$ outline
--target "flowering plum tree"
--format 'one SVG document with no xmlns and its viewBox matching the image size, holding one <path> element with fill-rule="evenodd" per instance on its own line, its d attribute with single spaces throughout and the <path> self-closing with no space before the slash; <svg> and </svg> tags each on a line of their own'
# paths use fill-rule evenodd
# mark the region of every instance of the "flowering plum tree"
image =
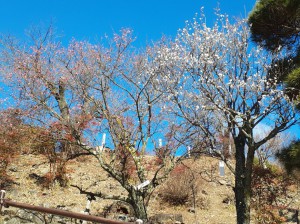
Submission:
<svg viewBox="0 0 300 224">
<path fill-rule="evenodd" d="M 173 124 L 161 113 L 163 94 L 152 86 L 157 74 L 150 74 L 151 62 L 147 52 L 135 54 L 131 45 L 133 39 L 131 30 L 123 29 L 120 34 L 115 34 L 113 39 L 108 39 L 102 44 L 91 44 L 87 42 L 72 41 L 67 47 L 63 47 L 53 39 L 52 32 L 50 28 L 44 35 L 31 34 L 33 43 L 24 45 L 18 44 L 11 39 L 3 40 L 1 74 L 18 94 L 18 103 L 28 113 L 24 114 L 34 122 L 53 131 L 58 140 L 79 146 L 97 159 L 103 169 L 127 191 L 128 196 L 106 195 L 102 192 L 90 192 L 86 189 L 76 186 L 83 193 L 88 193 L 106 199 L 120 200 L 129 203 L 133 208 L 137 217 L 143 219 L 147 219 L 146 204 L 155 187 L 159 185 L 173 168 L 176 161 L 175 152 L 180 144 L 174 139 L 179 129 Z M 157 135 L 164 139 L 164 145 L 158 150 L 157 159 L 152 161 L 146 155 L 148 149 L 155 149 Z M 95 150 L 99 144 L 100 133 L 106 133 L 108 137 L 109 152 L 102 150 Z M 148 186 L 136 187 L 146 182 Z"/>
<path fill-rule="evenodd" d="M 156 60 L 160 66 L 154 68 L 153 72 L 160 75 L 157 81 L 158 88 L 167 93 L 173 102 L 173 106 L 169 108 L 193 127 L 199 128 L 208 137 L 211 147 L 216 150 L 216 136 L 218 129 L 216 125 L 209 125 L 201 120 L 205 114 L 211 123 L 218 123 L 220 127 L 230 131 L 235 147 L 235 167 L 221 152 L 220 155 L 235 176 L 235 185 L 234 189 L 236 202 L 237 224 L 250 223 L 250 209 L 251 187 L 253 161 L 256 150 L 279 133 L 287 129 L 296 122 L 292 103 L 282 90 L 276 76 L 269 77 L 268 71 L 271 63 L 277 59 L 279 55 L 269 55 L 260 48 L 249 45 L 249 30 L 245 21 L 239 21 L 232 25 L 226 16 L 218 15 L 217 21 L 211 29 L 206 24 L 204 15 L 186 23 L 186 27 L 180 30 L 175 41 L 167 44 L 163 44 L 157 49 Z M 254 128 L 261 123 L 269 126 L 270 130 L 267 135 L 257 141 L 254 135 Z"/>
</svg>

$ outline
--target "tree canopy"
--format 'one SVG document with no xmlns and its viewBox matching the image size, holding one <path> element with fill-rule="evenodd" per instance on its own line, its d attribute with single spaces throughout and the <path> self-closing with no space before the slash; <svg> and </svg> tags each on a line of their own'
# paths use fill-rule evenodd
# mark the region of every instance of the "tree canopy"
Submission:
<svg viewBox="0 0 300 224">
<path fill-rule="evenodd" d="M 248 19 L 252 36 L 252 40 L 272 52 L 281 51 L 285 51 L 285 57 L 278 61 L 274 62 L 273 66 L 281 65 L 282 75 L 281 79 L 285 82 L 285 87 L 291 98 L 298 99 L 296 103 L 299 110 L 300 70 L 299 68 L 300 64 L 300 46 L 299 42 L 300 20 L 300 1 L 296 0 L 259 0 L 256 4 Z M 293 68 L 288 64 L 293 63 Z M 288 65 L 289 69 L 285 69 Z"/>
<path fill-rule="evenodd" d="M 98 44 L 92 44 L 86 41 L 73 41 L 65 47 L 56 39 L 51 28 L 44 32 L 36 32 L 30 33 L 32 41 L 26 44 L 18 43 L 12 38 L 3 39 L 0 57 L 0 72 L 4 82 L 6 81 L 23 112 L 23 117 L 37 125 L 51 131 L 57 141 L 80 147 L 98 160 L 102 168 L 128 192 L 128 197 L 117 195 L 106 195 L 100 192 L 93 194 L 103 198 L 123 201 L 132 205 L 136 216 L 143 219 L 147 218 L 146 204 L 154 189 L 166 178 L 179 159 L 174 156 L 181 143 L 175 142 L 174 137 L 178 131 L 172 123 L 166 121 L 171 118 L 161 111 L 164 95 L 160 92 L 154 90 L 153 83 L 157 76 L 148 74 L 152 66 L 150 60 L 151 52 L 136 54 L 131 44 L 134 39 L 131 29 L 123 29 L 112 38 L 106 38 Z M 156 149 L 155 159 L 150 162 L 147 158 L 147 151 L 149 147 Z M 102 133 L 107 134 L 107 145 L 100 143 Z M 158 136 L 164 140 L 164 144 L 156 146 Z M 145 182 L 149 184 L 145 188 L 135 187 Z M 109 152 L 105 151 L 106 145 L 110 148 Z M 86 191 L 80 188 L 82 192 Z"/>
<path fill-rule="evenodd" d="M 283 163 L 285 167 L 288 172 L 291 172 L 295 170 L 300 171 L 300 140 L 297 141 L 292 144 L 292 145 L 278 153 L 277 156 L 282 163 Z"/>
<path fill-rule="evenodd" d="M 266 49 L 272 52 L 281 51 L 285 51 L 285 57 L 273 63 L 273 67 L 270 71 L 272 72 L 279 69 L 283 71 L 281 79 L 285 84 L 285 90 L 288 94 L 290 98 L 296 99 L 295 103 L 297 108 L 300 109 L 299 99 L 300 93 L 300 46 L 299 42 L 300 24 L 300 0 L 259 0 L 256 4 L 248 19 L 251 28 L 252 39 Z M 300 153 L 299 143 L 295 143 L 290 146 L 285 148 L 278 156 L 289 172 L 296 169 L 299 163 L 299 151 Z"/>
<path fill-rule="evenodd" d="M 299 36 L 300 9 L 300 1 L 296 0 L 259 0 L 256 4 L 252 12 L 251 13 L 248 21 L 251 25 L 251 29 L 252 37 L 255 42 L 259 43 L 263 46 L 269 50 L 274 51 L 283 46 L 287 46 L 290 48 L 299 41 Z M 295 49 L 299 48 L 298 44 Z"/>
</svg>

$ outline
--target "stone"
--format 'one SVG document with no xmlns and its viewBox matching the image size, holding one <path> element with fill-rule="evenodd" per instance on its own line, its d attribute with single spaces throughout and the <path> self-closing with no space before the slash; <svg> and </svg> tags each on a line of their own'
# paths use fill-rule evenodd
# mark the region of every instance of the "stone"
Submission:
<svg viewBox="0 0 300 224">
<path fill-rule="evenodd" d="M 235 200 L 233 196 L 229 195 L 227 195 L 222 201 L 222 203 L 230 205 L 230 204 L 234 204 L 234 200 Z"/>
<path fill-rule="evenodd" d="M 17 214 L 20 218 L 20 219 L 28 221 L 28 223 L 43 224 L 44 222 L 45 224 L 44 219 L 46 219 L 47 213 L 46 215 L 43 213 L 36 212 L 27 210 L 19 210 L 17 213 Z"/>
<path fill-rule="evenodd" d="M 128 221 L 128 217 L 127 216 L 123 214 L 119 214 L 118 216 L 117 214 L 117 220 L 124 221 Z"/>
<path fill-rule="evenodd" d="M 208 194 L 205 190 L 202 190 L 201 193 L 205 195 L 209 195 Z"/>
<path fill-rule="evenodd" d="M 13 166 L 14 167 L 11 167 L 10 166 L 9 171 L 13 172 L 17 172 L 18 171 L 17 167 Z"/>
<path fill-rule="evenodd" d="M 195 208 L 192 207 L 188 209 L 188 212 L 193 213 L 195 213 Z"/>
<path fill-rule="evenodd" d="M 224 180 L 219 180 L 219 184 L 223 185 L 227 185 L 227 182 Z"/>
<path fill-rule="evenodd" d="M 5 215 L 4 221 L 3 224 L 37 224 L 52 223 L 69 224 L 73 224 L 74 222 L 75 221 L 67 217 L 59 216 L 55 216 L 50 214 L 20 209 L 18 209 L 16 213 L 13 211 L 7 211 L 5 210 L 3 215 Z"/>
<path fill-rule="evenodd" d="M 182 214 L 157 214 L 149 218 L 149 224 L 179 224 L 184 224 Z"/>
<path fill-rule="evenodd" d="M 20 224 L 20 222 L 21 224 L 20 219 L 16 218 L 12 218 L 6 221 L 4 221 L 4 224 Z"/>
<path fill-rule="evenodd" d="M 299 210 L 293 209 L 286 209 L 284 210 L 279 210 L 279 212 L 280 216 L 285 217 L 287 222 L 294 222 L 298 223 L 299 221 L 299 212 L 300 214 Z"/>
<path fill-rule="evenodd" d="M 125 203 L 120 201 L 116 201 L 118 202 L 114 202 L 110 205 L 105 208 L 103 214 L 104 217 L 110 219 L 119 219 L 119 216 L 122 215 L 126 216 L 127 217 L 134 216 L 134 212 L 132 208 L 132 207 Z M 127 222 L 127 219 L 126 220 Z"/>
</svg>

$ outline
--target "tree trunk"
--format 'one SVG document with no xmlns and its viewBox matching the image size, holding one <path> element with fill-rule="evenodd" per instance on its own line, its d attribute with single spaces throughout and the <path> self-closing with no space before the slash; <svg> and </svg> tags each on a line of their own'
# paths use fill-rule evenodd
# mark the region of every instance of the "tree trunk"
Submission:
<svg viewBox="0 0 300 224">
<path fill-rule="evenodd" d="M 251 197 L 251 185 L 252 179 L 253 163 L 254 159 L 255 149 L 251 144 L 248 148 L 248 150 L 246 162 L 246 166 L 245 181 L 245 194 L 246 210 L 245 217 L 246 215 L 246 220 L 248 220 L 247 224 L 248 223 L 250 223 L 250 215 Z"/>
<path fill-rule="evenodd" d="M 131 193 L 130 191 L 131 204 L 135 213 L 136 218 L 142 219 L 142 220 L 146 221 L 147 219 L 147 212 L 146 207 L 144 201 L 144 197 L 142 196 L 142 192 L 134 190 Z"/>
<path fill-rule="evenodd" d="M 250 224 L 250 217 L 251 195 L 251 190 L 252 172 L 254 156 L 255 152 L 255 147 L 252 145 L 248 146 L 247 158 L 245 154 L 245 150 L 246 136 L 240 135 L 235 138 L 236 152 L 235 159 L 236 157 L 235 180 L 235 192 L 236 206 L 237 220 L 237 224 Z"/>
<path fill-rule="evenodd" d="M 235 177 L 235 187 L 234 191 L 235 191 L 236 208 L 237 220 L 237 224 L 249 224 L 250 222 L 250 207 L 248 202 L 247 195 L 248 190 L 246 188 L 246 174 L 245 153 L 245 137 L 244 137 L 240 135 L 233 140 L 235 140 L 236 152 L 235 156 L 236 160 Z M 250 185 L 250 189 L 251 191 L 251 187 Z"/>
</svg>

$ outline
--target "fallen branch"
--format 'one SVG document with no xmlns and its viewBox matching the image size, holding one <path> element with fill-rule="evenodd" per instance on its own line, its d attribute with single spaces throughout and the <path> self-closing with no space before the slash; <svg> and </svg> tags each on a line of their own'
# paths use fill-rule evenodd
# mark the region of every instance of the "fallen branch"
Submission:
<svg viewBox="0 0 300 224">
<path fill-rule="evenodd" d="M 128 203 L 128 198 L 126 197 L 117 196 L 113 195 L 108 195 L 101 192 L 93 192 L 85 190 L 83 188 L 76 185 L 71 185 L 69 186 L 74 187 L 78 189 L 81 195 L 82 194 L 87 195 L 93 198 L 94 197 L 96 197 L 108 200 L 113 200 L 122 201 Z"/>
</svg>

